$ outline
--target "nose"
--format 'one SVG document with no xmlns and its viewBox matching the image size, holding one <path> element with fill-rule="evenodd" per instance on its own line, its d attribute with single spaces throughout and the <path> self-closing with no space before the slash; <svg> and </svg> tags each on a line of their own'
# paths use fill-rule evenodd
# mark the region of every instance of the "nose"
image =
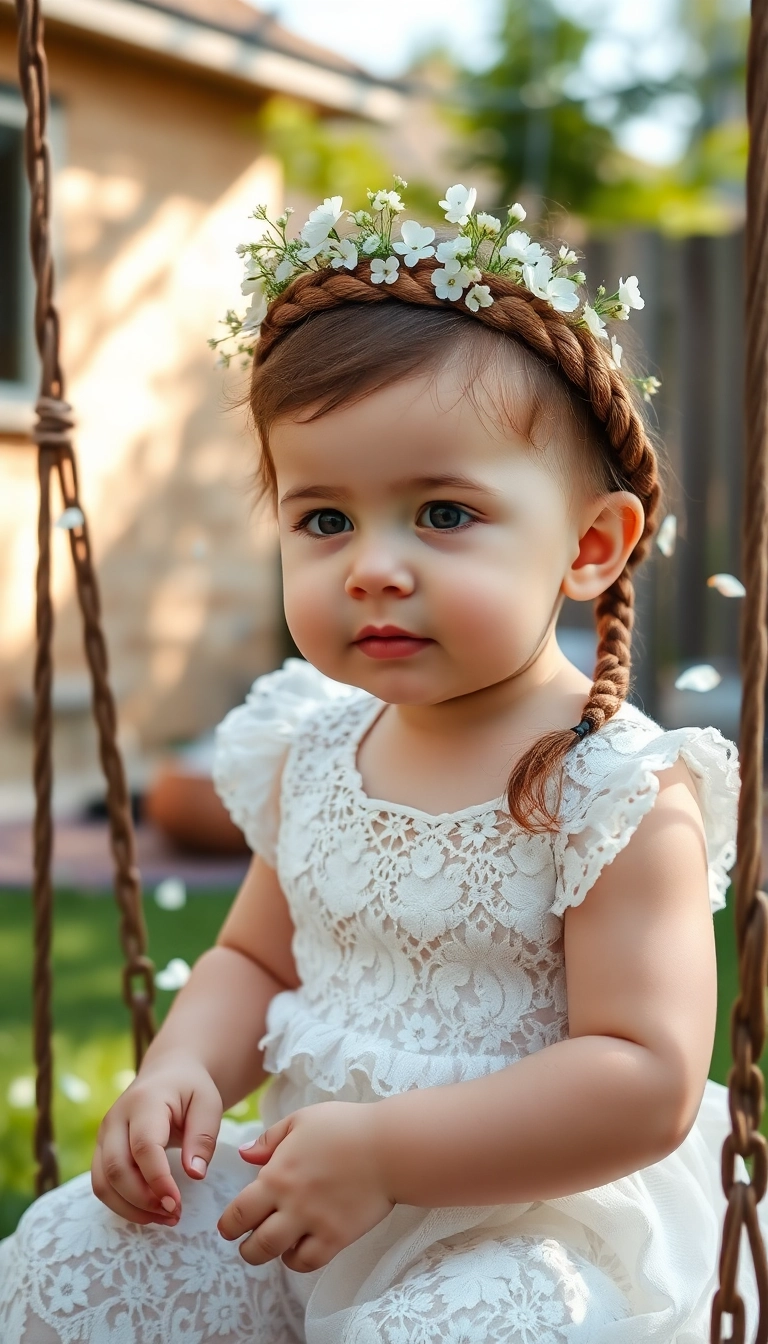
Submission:
<svg viewBox="0 0 768 1344">
<path fill-rule="evenodd" d="M 368 539 L 349 550 L 350 566 L 345 583 L 345 590 L 348 595 L 356 599 L 387 594 L 394 597 L 405 597 L 413 593 L 415 586 L 415 577 L 411 566 L 398 548 L 380 537 Z"/>
</svg>

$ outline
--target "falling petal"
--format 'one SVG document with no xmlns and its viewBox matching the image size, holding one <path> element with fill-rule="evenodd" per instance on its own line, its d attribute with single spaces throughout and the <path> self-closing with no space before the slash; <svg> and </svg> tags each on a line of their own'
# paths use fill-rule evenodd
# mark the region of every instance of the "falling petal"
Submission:
<svg viewBox="0 0 768 1344">
<path fill-rule="evenodd" d="M 717 573 L 708 578 L 707 582 L 708 586 L 714 588 L 721 594 L 726 597 L 742 597 L 746 595 L 746 590 L 741 581 L 731 574 L 725 573 Z"/>
<path fill-rule="evenodd" d="M 713 666 L 706 664 L 700 664 L 686 669 L 676 680 L 674 684 L 676 689 L 683 690 L 691 690 L 699 692 L 706 692 L 717 686 L 721 680 L 721 676 Z"/>
<path fill-rule="evenodd" d="M 21 1076 L 12 1080 L 8 1088 L 7 1095 L 8 1105 L 15 1109 L 28 1109 L 35 1105 L 35 1079 L 28 1076 Z"/>
<path fill-rule="evenodd" d="M 55 527 L 65 530 L 71 530 L 84 525 L 85 521 L 84 515 L 80 508 L 76 506 L 70 506 L 64 510 L 60 517 L 56 520 Z"/>
<path fill-rule="evenodd" d="M 72 1074 L 62 1074 L 59 1083 L 60 1089 L 67 1098 L 74 1103 L 81 1104 L 87 1101 L 91 1095 L 90 1085 L 84 1080 Z"/>
<path fill-rule="evenodd" d="M 187 983 L 191 973 L 191 968 L 182 958 L 172 958 L 166 968 L 155 975 L 155 984 L 159 989 L 173 991 L 180 989 Z"/>
<path fill-rule="evenodd" d="M 677 529 L 677 520 L 675 514 L 669 514 L 664 519 L 660 525 L 656 539 L 656 543 L 659 549 L 665 557 L 671 556 L 675 549 Z"/>
<path fill-rule="evenodd" d="M 171 877 L 160 882 L 155 889 L 154 898 L 157 905 L 161 908 L 168 911 L 175 911 L 185 906 L 187 898 L 186 886 L 183 880 L 179 878 Z"/>
<path fill-rule="evenodd" d="M 124 1069 L 116 1072 L 113 1076 L 112 1080 L 115 1087 L 121 1094 L 133 1082 L 136 1076 L 135 1070 L 129 1069 Z"/>
</svg>

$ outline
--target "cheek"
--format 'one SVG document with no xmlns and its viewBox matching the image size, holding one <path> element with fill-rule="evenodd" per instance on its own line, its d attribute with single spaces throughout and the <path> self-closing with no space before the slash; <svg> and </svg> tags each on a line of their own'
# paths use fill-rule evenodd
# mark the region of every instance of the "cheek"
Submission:
<svg viewBox="0 0 768 1344">
<path fill-rule="evenodd" d="M 289 555 L 283 557 L 283 601 L 286 619 L 290 631 L 298 646 L 306 653 L 333 626 L 335 613 L 338 617 L 338 601 L 334 602 L 332 589 L 325 575 L 324 565 L 312 562 L 312 556 L 299 560 Z"/>
</svg>

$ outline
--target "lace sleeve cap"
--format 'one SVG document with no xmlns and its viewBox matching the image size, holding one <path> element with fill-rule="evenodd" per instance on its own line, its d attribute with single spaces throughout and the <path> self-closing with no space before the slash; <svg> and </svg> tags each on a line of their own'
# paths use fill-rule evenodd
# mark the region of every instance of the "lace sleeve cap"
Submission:
<svg viewBox="0 0 768 1344">
<path fill-rule="evenodd" d="M 251 849 L 274 868 L 279 821 L 276 804 L 272 796 L 276 777 L 303 720 L 323 704 L 352 693 L 354 688 L 334 681 L 303 660 L 291 657 L 280 669 L 257 678 L 243 704 L 229 712 L 216 730 L 213 778 L 215 789 L 237 826 L 242 830 Z"/>
<path fill-rule="evenodd" d="M 697 791 L 707 845 L 710 906 L 713 913 L 725 907 L 729 870 L 734 863 L 739 782 L 737 748 L 714 728 L 683 728 L 664 732 L 646 716 L 628 706 L 621 722 L 611 720 L 599 734 L 576 749 L 573 762 L 566 761 L 564 793 L 564 824 L 555 841 L 556 893 L 550 913 L 561 916 L 567 907 L 580 905 L 604 869 L 627 844 L 645 815 L 653 806 L 659 790 L 658 774 L 682 758 L 690 770 Z"/>
</svg>

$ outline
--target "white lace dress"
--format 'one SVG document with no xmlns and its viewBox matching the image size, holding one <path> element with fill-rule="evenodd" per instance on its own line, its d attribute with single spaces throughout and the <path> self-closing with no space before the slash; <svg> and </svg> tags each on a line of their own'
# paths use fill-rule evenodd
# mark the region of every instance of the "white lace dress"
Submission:
<svg viewBox="0 0 768 1344">
<path fill-rule="evenodd" d="M 357 745 L 384 706 L 368 694 L 332 683 L 299 659 L 258 680 L 244 705 L 230 714 L 219 729 L 215 778 L 219 791 L 255 850 L 277 868 L 295 923 L 294 954 L 302 986 L 271 1001 L 264 1043 L 267 1070 L 277 1075 L 264 1096 L 263 1119 L 268 1124 L 301 1106 L 328 1098 L 369 1101 L 408 1089 L 477 1078 L 568 1036 L 562 913 L 583 900 L 602 869 L 624 847 L 658 793 L 658 774 L 682 755 L 695 777 L 708 838 L 711 908 L 722 908 L 734 847 L 738 779 L 735 748 L 712 729 L 664 730 L 628 705 L 597 734 L 576 745 L 567 758 L 562 831 L 556 837 L 521 834 L 499 799 L 438 816 L 366 796 L 356 766 Z M 0 1340 L 14 1344 L 419 1344 L 707 1344 L 724 1203 L 719 1176 L 720 1147 L 728 1126 L 726 1089 L 709 1082 L 695 1127 L 676 1151 L 660 1162 L 607 1185 L 546 1202 L 428 1210 L 402 1205 L 324 1268 L 305 1276 L 276 1262 L 249 1268 L 214 1229 L 221 1208 L 255 1175 L 236 1150 L 259 1127 L 225 1122 L 207 1179 L 200 1184 L 187 1179 L 171 1154 L 185 1207 L 177 1229 L 141 1228 L 112 1214 L 93 1197 L 86 1174 L 36 1202 L 0 1250 Z M 741 1266 L 750 1336 L 756 1320 L 756 1298 L 745 1247 Z M 267 810 L 271 784 L 284 758 L 279 821 Z"/>
</svg>

